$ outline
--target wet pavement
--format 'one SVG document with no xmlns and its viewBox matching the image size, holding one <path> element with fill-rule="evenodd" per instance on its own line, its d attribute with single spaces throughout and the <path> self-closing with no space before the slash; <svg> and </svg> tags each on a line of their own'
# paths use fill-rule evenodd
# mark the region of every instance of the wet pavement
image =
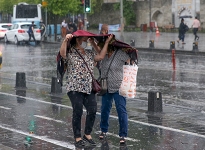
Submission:
<svg viewBox="0 0 205 150">
<path fill-rule="evenodd" d="M 151 33 L 124 33 L 124 39 L 128 42 L 135 37 L 136 47 L 143 48 L 149 47 L 149 39 L 158 38 L 158 43 L 155 41 L 156 49 L 162 50 L 139 50 L 139 68 L 137 80 L 137 94 L 136 99 L 127 99 L 127 105 L 129 120 L 129 132 L 126 147 L 119 147 L 118 126 L 118 121 L 115 107 L 113 106 L 110 118 L 110 126 L 107 139 L 103 141 L 98 140 L 100 116 L 100 97 L 97 97 L 98 103 L 98 113 L 92 135 L 97 144 L 95 148 L 88 147 L 84 149 L 107 150 L 123 149 L 136 150 L 195 150 L 201 150 L 205 149 L 205 104 L 204 100 L 205 94 L 205 82 L 204 78 L 205 60 L 203 55 L 198 55 L 189 53 L 192 49 L 192 34 L 188 35 L 186 40 L 191 42 L 184 45 L 184 49 L 178 49 L 176 44 L 176 51 L 185 51 L 182 53 L 173 55 L 171 51 L 166 51 L 169 47 L 169 42 L 177 37 L 177 34 L 167 33 L 162 33 L 159 37 Z M 64 87 L 62 93 L 56 94 L 51 92 L 51 78 L 56 75 L 56 68 L 55 57 L 59 49 L 60 43 L 54 43 L 51 38 L 52 43 L 43 43 L 38 46 L 34 46 L 6 44 L 0 41 L 0 47 L 3 53 L 3 62 L 0 75 L 0 149 L 6 150 L 15 149 L 30 149 L 35 150 L 39 149 L 46 150 L 76 149 L 73 143 L 73 137 L 71 123 L 71 119 L 72 109 Z M 148 92 L 151 90 L 157 90 L 162 93 L 163 113 L 152 113 L 148 112 Z M 26 89 L 21 89 L 15 88 L 16 80 L 16 72 L 25 72 L 26 76 Z M 199 34 L 200 38 L 199 43 L 199 52 L 205 52 L 205 47 L 201 41 L 204 39 L 205 35 Z M 31 138 L 33 143 L 30 147 L 28 142 L 24 138 Z M 85 112 L 82 120 L 85 120 Z M 167 53 L 162 53 L 163 49 Z M 35 133 L 30 134 L 31 130 Z M 95 74 L 97 77 L 97 69 Z"/>
</svg>

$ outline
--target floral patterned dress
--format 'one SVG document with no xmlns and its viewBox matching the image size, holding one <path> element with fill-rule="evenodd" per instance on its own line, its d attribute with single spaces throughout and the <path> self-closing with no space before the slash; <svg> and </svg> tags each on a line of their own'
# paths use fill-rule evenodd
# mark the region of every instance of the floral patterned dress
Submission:
<svg viewBox="0 0 205 150">
<path fill-rule="evenodd" d="M 90 73 L 83 60 L 76 51 L 77 49 L 76 50 L 73 46 L 68 54 L 67 59 L 68 63 L 67 72 L 67 84 L 66 88 L 68 92 L 70 91 L 74 91 L 90 94 L 92 90 L 92 78 Z M 91 72 L 93 73 L 94 65 L 94 57 L 95 53 L 94 51 L 89 49 L 85 49 L 85 55 L 84 55 L 78 51 L 82 56 L 85 60 Z"/>
</svg>

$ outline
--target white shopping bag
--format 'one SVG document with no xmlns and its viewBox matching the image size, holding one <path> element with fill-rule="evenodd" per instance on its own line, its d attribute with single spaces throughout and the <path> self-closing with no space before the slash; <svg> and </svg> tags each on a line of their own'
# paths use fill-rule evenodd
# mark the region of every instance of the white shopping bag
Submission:
<svg viewBox="0 0 205 150">
<path fill-rule="evenodd" d="M 137 78 L 138 66 L 136 65 L 123 65 L 123 79 L 119 90 L 119 94 L 127 98 L 134 98 L 136 95 L 136 88 Z"/>
</svg>

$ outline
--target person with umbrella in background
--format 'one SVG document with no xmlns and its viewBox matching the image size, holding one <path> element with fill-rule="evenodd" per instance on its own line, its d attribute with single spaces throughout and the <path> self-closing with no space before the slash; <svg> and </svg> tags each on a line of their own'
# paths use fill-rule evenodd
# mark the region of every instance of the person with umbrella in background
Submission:
<svg viewBox="0 0 205 150">
<path fill-rule="evenodd" d="M 182 17 L 181 22 L 179 26 L 179 33 L 178 38 L 180 39 L 177 40 L 178 44 L 180 40 L 182 40 L 182 44 L 186 44 L 184 41 L 186 31 L 187 25 L 184 24 L 184 20 Z"/>
</svg>

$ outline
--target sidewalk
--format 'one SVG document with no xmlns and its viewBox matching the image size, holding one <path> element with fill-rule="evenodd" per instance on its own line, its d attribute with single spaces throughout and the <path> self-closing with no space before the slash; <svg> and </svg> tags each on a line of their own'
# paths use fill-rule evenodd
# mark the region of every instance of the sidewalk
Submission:
<svg viewBox="0 0 205 150">
<path fill-rule="evenodd" d="M 131 44 L 131 40 L 134 40 L 134 44 L 137 49 L 141 49 L 145 50 L 145 49 L 149 50 L 149 44 L 150 40 L 154 40 L 154 49 L 152 49 L 152 51 L 159 50 L 170 50 L 170 42 L 173 41 L 174 41 L 175 48 L 179 53 L 180 51 L 182 52 L 186 51 L 193 52 L 194 35 L 191 33 L 186 34 L 185 37 L 185 43 L 187 44 L 181 44 L 182 42 L 177 43 L 178 35 L 178 33 L 168 33 L 162 32 L 158 35 L 154 33 L 156 32 L 124 32 L 123 36 L 124 40 L 122 40 L 120 33 L 121 32 L 109 32 L 115 34 L 116 38 L 121 40 L 129 44 Z M 200 33 L 197 35 L 201 38 L 197 41 L 198 43 L 198 52 L 205 52 L 205 34 Z M 43 41 L 45 42 L 49 42 L 60 43 L 60 41 L 54 41 L 54 36 L 52 36 L 47 38 L 47 41 Z M 100 33 L 96 30 L 91 30 L 89 31 L 97 34 Z M 60 37 L 60 35 L 56 36 L 59 37 Z"/>
</svg>

